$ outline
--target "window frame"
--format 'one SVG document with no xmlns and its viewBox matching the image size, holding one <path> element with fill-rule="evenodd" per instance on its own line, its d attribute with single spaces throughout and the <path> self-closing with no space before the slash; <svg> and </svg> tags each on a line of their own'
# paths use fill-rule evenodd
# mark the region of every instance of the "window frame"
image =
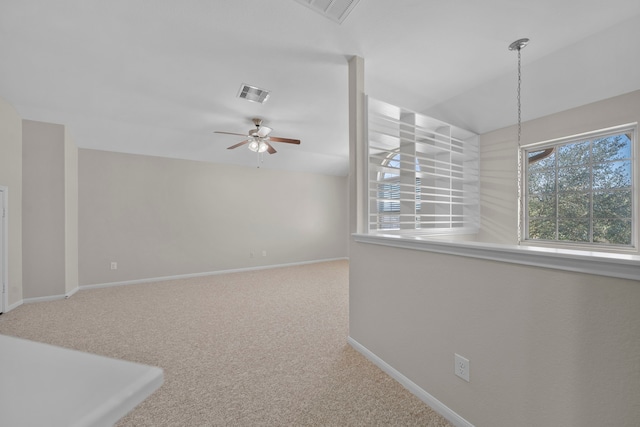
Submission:
<svg viewBox="0 0 640 427">
<path fill-rule="evenodd" d="M 639 219 L 638 210 L 640 195 L 639 169 L 637 160 L 638 146 L 638 123 L 634 122 L 564 137 L 523 145 L 519 149 L 519 155 L 522 160 L 519 172 L 521 176 L 519 204 L 521 208 L 520 221 L 519 244 L 524 245 L 574 249 L 604 252 L 629 253 L 639 251 L 638 242 Z M 544 239 L 529 239 L 529 213 L 528 196 L 529 192 L 528 171 L 528 152 L 541 151 L 548 148 L 556 148 L 573 143 L 584 142 L 604 137 L 624 134 L 631 134 L 630 148 L 631 186 L 632 201 L 631 206 L 632 211 L 631 222 L 631 241 L 630 245 L 605 243 L 568 241 Z M 592 203 L 594 193 L 599 192 L 593 188 L 593 181 L 591 178 L 588 192 L 590 201 L 589 208 L 589 220 L 590 240 L 593 240 L 593 207 Z M 554 194 L 557 198 L 559 189 L 555 188 Z M 555 212 L 556 220 L 559 212 Z"/>
</svg>

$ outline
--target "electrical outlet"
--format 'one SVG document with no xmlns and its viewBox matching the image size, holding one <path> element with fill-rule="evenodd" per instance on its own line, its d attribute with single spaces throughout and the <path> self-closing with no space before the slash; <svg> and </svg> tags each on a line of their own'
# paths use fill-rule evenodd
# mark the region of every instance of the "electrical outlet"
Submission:
<svg viewBox="0 0 640 427">
<path fill-rule="evenodd" d="M 262 250 L 262 256 L 265 257 L 267 256 L 267 252 L 266 250 Z"/>
<path fill-rule="evenodd" d="M 470 367 L 469 360 L 459 355 L 454 353 L 454 373 L 459 377 L 468 382 L 470 381 L 469 376 Z"/>
<path fill-rule="evenodd" d="M 249 257 L 252 258 L 254 257 L 254 253 L 252 251 L 249 253 Z"/>
<path fill-rule="evenodd" d="M 117 262 L 111 262 L 110 267 L 111 270 L 117 270 Z"/>
</svg>

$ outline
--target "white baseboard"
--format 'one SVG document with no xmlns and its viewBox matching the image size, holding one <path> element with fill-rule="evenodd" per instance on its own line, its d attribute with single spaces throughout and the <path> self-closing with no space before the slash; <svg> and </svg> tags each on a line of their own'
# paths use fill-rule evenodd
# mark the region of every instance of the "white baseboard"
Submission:
<svg viewBox="0 0 640 427">
<path fill-rule="evenodd" d="M 234 269 L 170 276 L 159 277 L 126 281 L 87 285 L 83 285 L 75 288 L 65 294 L 30 298 L 25 298 L 7 307 L 5 313 L 14 309 L 23 304 L 52 301 L 70 298 L 73 295 L 80 290 L 102 288 L 107 287 L 146 283 L 154 282 L 189 278 L 233 273 L 286 267 L 342 260 L 346 260 L 349 258 L 335 258 L 329 259 L 274 265 Z"/>
<path fill-rule="evenodd" d="M 310 264 L 342 260 L 346 260 L 349 258 L 333 258 L 331 259 L 327 259 L 292 263 L 244 268 L 223 270 L 207 272 L 158 277 L 132 280 L 97 284 L 81 285 L 79 289 L 94 289 L 117 286 L 129 285 L 163 281 L 184 279 L 198 277 L 235 273 L 287 267 Z"/>
<path fill-rule="evenodd" d="M 52 301 L 70 298 L 73 295 L 81 289 L 77 287 L 72 290 L 64 294 L 59 295 L 45 296 L 41 297 L 25 298 L 22 302 L 26 304 L 32 303 Z"/>
<path fill-rule="evenodd" d="M 401 384 L 408 390 L 457 427 L 474 427 L 474 426 L 434 397 L 402 374 L 372 352 L 352 338 L 348 336 L 348 343 L 357 351 L 363 355 L 390 376 Z"/>
<path fill-rule="evenodd" d="M 65 295 L 54 295 L 50 296 L 36 297 L 28 298 L 24 298 L 23 301 L 24 304 L 28 304 L 35 303 L 53 301 L 58 300 L 65 299 Z"/>
<path fill-rule="evenodd" d="M 64 295 L 64 298 L 69 298 L 79 291 L 80 289 L 80 287 L 79 286 L 68 292 Z"/>
<path fill-rule="evenodd" d="M 8 306 L 4 313 L 6 313 L 18 307 L 23 304 L 23 300 L 20 300 Z"/>
</svg>

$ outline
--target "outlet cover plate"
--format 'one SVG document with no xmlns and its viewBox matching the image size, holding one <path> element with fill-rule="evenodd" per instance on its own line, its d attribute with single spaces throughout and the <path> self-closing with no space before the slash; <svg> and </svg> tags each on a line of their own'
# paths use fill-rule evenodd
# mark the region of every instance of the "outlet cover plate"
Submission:
<svg viewBox="0 0 640 427">
<path fill-rule="evenodd" d="M 469 376 L 470 367 L 469 360 L 459 355 L 454 353 L 454 373 L 459 377 L 468 382 L 470 381 Z"/>
</svg>

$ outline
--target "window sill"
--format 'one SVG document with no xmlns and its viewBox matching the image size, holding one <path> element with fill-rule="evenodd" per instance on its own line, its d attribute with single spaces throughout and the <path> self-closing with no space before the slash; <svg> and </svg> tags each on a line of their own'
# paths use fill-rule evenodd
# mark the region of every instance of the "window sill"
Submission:
<svg viewBox="0 0 640 427">
<path fill-rule="evenodd" d="M 635 280 L 640 280 L 640 256 L 621 254 L 531 246 L 506 245 L 475 242 L 456 242 L 444 240 L 436 240 L 423 237 L 416 237 L 389 235 L 361 234 L 352 234 L 356 242 L 380 245 L 476 258 L 540 267 L 611 277 Z"/>
</svg>

